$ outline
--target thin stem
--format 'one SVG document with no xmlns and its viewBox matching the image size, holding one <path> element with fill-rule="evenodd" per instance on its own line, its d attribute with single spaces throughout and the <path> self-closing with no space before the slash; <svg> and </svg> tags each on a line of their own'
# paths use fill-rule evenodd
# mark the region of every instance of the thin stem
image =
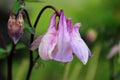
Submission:
<svg viewBox="0 0 120 80">
<path fill-rule="evenodd" d="M 12 62 L 13 54 L 16 46 L 13 42 L 12 47 L 12 48 L 10 52 L 8 58 L 7 56 L 7 61 L 8 71 L 8 75 L 7 80 L 12 80 Z"/>
<path fill-rule="evenodd" d="M 60 14 L 58 10 L 54 7 L 50 5 L 48 5 L 43 8 L 42 9 L 39 13 L 36 20 L 34 24 L 34 28 L 36 28 L 37 24 L 40 19 L 41 16 L 45 9 L 46 10 L 48 8 L 53 9 L 59 17 L 60 15 Z"/>
<path fill-rule="evenodd" d="M 29 61 L 30 61 L 29 65 L 29 69 L 27 75 L 26 80 L 29 80 L 30 78 L 30 74 L 31 76 L 32 69 L 34 65 L 33 58 L 33 51 L 30 50 L 30 51 L 29 55 L 30 53 L 29 57 L 30 55 Z M 35 35 L 31 34 L 31 37 L 30 41 L 31 39 L 30 44 L 33 42 L 34 36 Z"/>
</svg>

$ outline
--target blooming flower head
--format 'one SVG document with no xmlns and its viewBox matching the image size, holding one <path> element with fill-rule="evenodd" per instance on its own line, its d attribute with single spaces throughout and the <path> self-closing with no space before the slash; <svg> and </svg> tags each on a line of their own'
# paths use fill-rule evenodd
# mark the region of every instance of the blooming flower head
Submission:
<svg viewBox="0 0 120 80">
<path fill-rule="evenodd" d="M 10 14 L 10 16 L 8 22 L 8 32 L 14 43 L 15 45 L 17 43 L 23 32 L 23 27 L 24 23 L 23 18 L 21 13 L 19 13 L 17 17 L 17 19 L 15 19 L 15 14 Z"/>
<path fill-rule="evenodd" d="M 73 53 L 74 54 L 85 64 L 87 63 L 88 59 L 91 54 L 88 47 L 87 46 L 81 37 L 79 32 L 79 28 L 81 25 L 80 23 L 76 23 L 73 27 L 72 23 L 72 19 L 70 18 L 66 19 L 66 18 L 63 11 L 61 11 L 60 16 L 60 18 L 58 26 L 56 24 L 56 13 L 53 14 L 51 18 L 50 23 L 48 30 L 45 35 L 41 38 L 37 38 L 40 40 L 35 40 L 32 45 L 33 46 L 35 47 L 36 43 L 36 41 L 40 42 L 38 50 L 39 50 L 39 54 L 42 59 L 47 60 L 51 60 L 51 59 L 62 62 L 68 62 L 72 61 L 73 57 Z M 35 42 L 35 46 L 34 44 Z"/>
</svg>

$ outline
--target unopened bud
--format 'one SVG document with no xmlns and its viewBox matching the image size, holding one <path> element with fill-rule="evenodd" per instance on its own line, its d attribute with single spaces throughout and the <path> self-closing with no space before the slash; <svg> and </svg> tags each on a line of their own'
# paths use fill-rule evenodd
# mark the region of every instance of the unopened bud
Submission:
<svg viewBox="0 0 120 80">
<path fill-rule="evenodd" d="M 15 19 L 15 14 L 10 14 L 10 17 L 8 23 L 8 32 L 14 43 L 15 44 L 18 42 L 23 32 L 23 28 L 24 24 L 23 18 L 21 13 L 19 13 L 17 19 Z"/>
<path fill-rule="evenodd" d="M 89 42 L 94 42 L 95 41 L 97 36 L 97 32 L 95 30 L 91 29 L 87 31 L 86 38 Z"/>
</svg>

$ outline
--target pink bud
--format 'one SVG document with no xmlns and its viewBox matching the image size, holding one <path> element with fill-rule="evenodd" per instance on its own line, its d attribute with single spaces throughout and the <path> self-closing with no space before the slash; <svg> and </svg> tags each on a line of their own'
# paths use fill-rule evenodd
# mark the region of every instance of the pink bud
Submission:
<svg viewBox="0 0 120 80">
<path fill-rule="evenodd" d="M 95 30 L 91 29 L 90 29 L 87 31 L 86 38 L 89 42 L 94 42 L 95 41 L 97 36 L 97 32 Z"/>
<path fill-rule="evenodd" d="M 14 43 L 15 44 L 18 42 L 23 32 L 23 28 L 24 24 L 23 18 L 21 13 L 19 13 L 17 19 L 15 19 L 15 14 L 12 13 L 12 15 L 11 13 L 8 21 L 8 32 Z"/>
</svg>

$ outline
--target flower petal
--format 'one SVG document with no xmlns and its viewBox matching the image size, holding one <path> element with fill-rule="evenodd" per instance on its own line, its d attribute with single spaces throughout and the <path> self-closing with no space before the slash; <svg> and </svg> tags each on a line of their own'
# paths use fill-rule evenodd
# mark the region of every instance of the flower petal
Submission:
<svg viewBox="0 0 120 80">
<path fill-rule="evenodd" d="M 43 38 L 44 35 L 40 35 L 37 39 L 33 41 L 30 47 L 31 50 L 36 50 L 38 48 L 42 38 Z"/>
<path fill-rule="evenodd" d="M 47 32 L 43 37 L 39 46 L 39 54 L 42 59 L 47 60 L 52 59 L 52 54 L 53 50 L 55 47 L 57 42 L 55 41 L 57 41 L 56 38 L 56 33 L 57 33 L 55 21 L 56 17 L 56 14 L 52 14 L 54 15 L 51 17 L 51 19 L 48 31 Z"/>
<path fill-rule="evenodd" d="M 80 23 L 76 23 L 78 24 L 75 24 L 73 28 L 72 33 L 70 33 L 71 39 L 70 43 L 73 51 L 76 56 L 84 63 L 82 64 L 86 64 L 88 60 L 88 57 L 91 55 L 89 50 L 87 46 L 80 36 L 80 34 L 78 30 L 80 26 Z"/>
<path fill-rule="evenodd" d="M 72 31 L 72 19 L 71 18 L 67 18 L 67 29 L 70 34 Z"/>
<path fill-rule="evenodd" d="M 53 53 L 53 58 L 54 60 L 64 62 L 68 62 L 72 60 L 73 58 L 72 50 L 69 43 L 70 39 L 69 32 L 68 34 L 67 28 L 66 17 L 65 19 L 64 13 L 62 10 L 61 13 L 59 24 L 59 27 L 57 28 L 59 28 L 57 36 L 57 45 Z"/>
</svg>

